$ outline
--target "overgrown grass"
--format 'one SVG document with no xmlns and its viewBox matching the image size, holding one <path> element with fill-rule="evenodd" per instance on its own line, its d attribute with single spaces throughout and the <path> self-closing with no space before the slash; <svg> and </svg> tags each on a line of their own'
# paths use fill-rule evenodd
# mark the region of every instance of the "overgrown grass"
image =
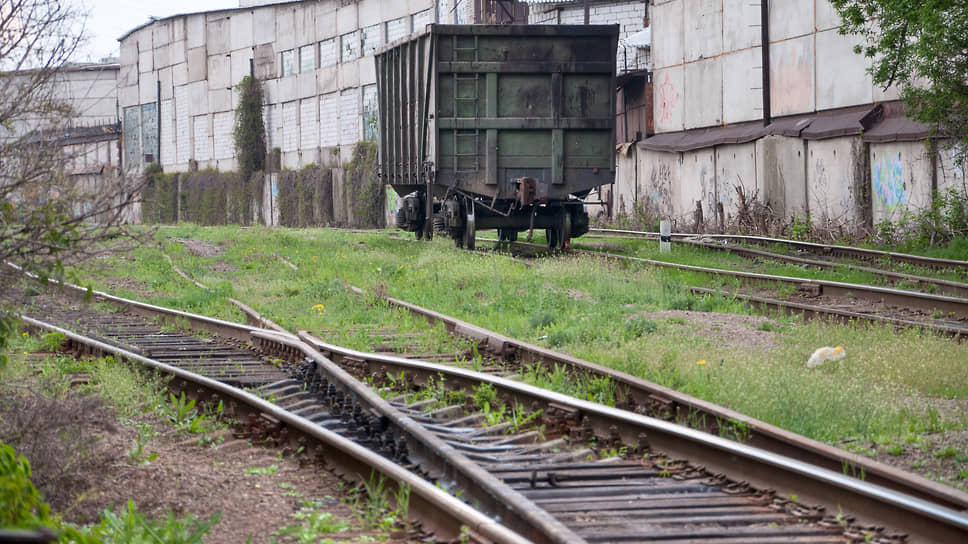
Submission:
<svg viewBox="0 0 968 544">
<path fill-rule="evenodd" d="M 779 317 L 769 327 L 775 347 L 771 351 L 732 347 L 722 338 L 710 337 L 684 319 L 654 319 L 650 313 L 668 309 L 728 313 L 752 313 L 742 302 L 719 297 L 697 297 L 683 286 L 709 283 L 701 276 L 584 256 L 537 259 L 530 267 L 505 255 L 456 251 L 445 238 L 416 244 L 381 230 L 363 234 L 336 231 L 187 226 L 164 230 L 163 235 L 207 240 L 219 244 L 224 252 L 217 257 L 194 257 L 173 243 L 166 247 L 180 268 L 207 285 L 232 279 L 219 293 L 201 295 L 186 281 L 164 270 L 168 265 L 157 250 L 142 250 L 135 261 L 101 264 L 104 268 L 85 272 L 89 277 L 122 275 L 151 287 L 156 302 L 225 317 L 235 312 L 219 301 L 219 294 L 230 293 L 286 327 L 325 333 L 326 340 L 360 349 L 371 348 L 370 330 L 430 333 L 424 341 L 439 350 L 465 349 L 467 344 L 450 340 L 440 327 L 433 327 L 372 297 L 362 297 L 347 290 L 343 282 L 410 301 L 520 339 L 559 350 L 716 402 L 785 428 L 831 443 L 850 438 L 916 432 L 923 427 L 924 407 L 901 401 L 923 397 L 968 398 L 968 346 L 918 331 L 898 333 L 886 326 L 807 323 Z M 589 383 L 576 387 L 550 372 L 532 379 L 562 391 L 608 402 L 604 385 Z M 804 364 L 814 349 L 824 345 L 844 345 L 847 358 L 808 371 Z M 672 253 L 693 264 L 712 265 L 724 255 L 687 248 Z M 236 267 L 238 273 L 217 272 L 216 260 Z M 957 419 L 947 424 L 963 428 L 968 422 Z M 828 277 L 849 282 L 850 275 Z M 298 266 L 298 271 L 287 266 L 283 258 Z"/>
</svg>

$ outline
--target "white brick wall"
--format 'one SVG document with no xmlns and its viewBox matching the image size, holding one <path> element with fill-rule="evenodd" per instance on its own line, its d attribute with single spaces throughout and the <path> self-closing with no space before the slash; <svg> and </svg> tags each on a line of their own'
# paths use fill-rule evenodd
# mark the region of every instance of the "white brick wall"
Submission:
<svg viewBox="0 0 968 544">
<path fill-rule="evenodd" d="M 176 126 L 174 114 L 174 106 L 172 100 L 162 100 L 160 112 L 161 129 L 160 154 L 164 162 L 174 162 L 175 156 L 175 144 L 176 140 L 175 135 Z"/>
<path fill-rule="evenodd" d="M 320 145 L 323 147 L 332 147 L 339 144 L 339 97 L 338 93 L 330 93 L 319 98 L 319 115 Z"/>
<path fill-rule="evenodd" d="M 340 93 L 339 123 L 340 129 L 340 145 L 350 145 L 359 142 L 359 126 L 360 122 L 359 103 L 359 89 L 351 89 Z"/>
<path fill-rule="evenodd" d="M 295 101 L 282 104 L 282 144 L 281 148 L 283 152 L 293 152 L 298 150 L 299 138 L 299 118 L 298 103 Z"/>
<path fill-rule="evenodd" d="M 214 158 L 217 160 L 234 158 L 233 123 L 234 112 L 220 112 L 213 115 L 213 132 Z"/>
<path fill-rule="evenodd" d="M 185 164 L 192 158 L 191 135 L 191 124 L 188 86 L 179 86 L 174 89 L 175 111 L 176 153 L 176 162 L 180 164 Z M 167 163 L 168 159 L 163 154 L 163 162 Z"/>
<path fill-rule="evenodd" d="M 201 115 L 193 118 L 194 159 L 198 161 L 206 161 L 212 159 L 212 145 L 210 136 L 208 115 Z"/>
<path fill-rule="evenodd" d="M 318 102 L 314 97 L 310 99 L 305 99 L 300 102 L 300 150 L 315 149 L 318 145 L 318 139 L 316 107 Z"/>
</svg>

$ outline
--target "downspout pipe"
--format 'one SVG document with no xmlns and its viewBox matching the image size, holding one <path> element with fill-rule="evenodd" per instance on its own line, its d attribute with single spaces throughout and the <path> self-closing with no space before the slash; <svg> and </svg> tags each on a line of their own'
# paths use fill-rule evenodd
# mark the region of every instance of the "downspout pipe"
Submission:
<svg viewBox="0 0 968 544">
<path fill-rule="evenodd" d="M 762 69 L 762 99 L 763 125 L 766 126 L 772 123 L 771 112 L 770 62 L 769 31 L 769 0 L 761 0 L 761 37 Z"/>
</svg>

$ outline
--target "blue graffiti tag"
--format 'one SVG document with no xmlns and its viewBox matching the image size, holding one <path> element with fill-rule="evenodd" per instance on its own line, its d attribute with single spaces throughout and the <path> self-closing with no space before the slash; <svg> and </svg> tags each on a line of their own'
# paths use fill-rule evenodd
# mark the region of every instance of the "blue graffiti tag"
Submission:
<svg viewBox="0 0 968 544">
<path fill-rule="evenodd" d="M 885 158 L 877 159 L 872 165 L 872 180 L 873 192 L 878 203 L 889 211 L 893 211 L 904 204 L 906 199 L 905 185 L 903 178 L 903 169 L 900 155 L 892 155 Z"/>
</svg>

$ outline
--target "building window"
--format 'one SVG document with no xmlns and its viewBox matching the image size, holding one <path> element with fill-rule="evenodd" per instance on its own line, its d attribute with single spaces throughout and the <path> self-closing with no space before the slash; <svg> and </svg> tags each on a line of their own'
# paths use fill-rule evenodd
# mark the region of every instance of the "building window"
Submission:
<svg viewBox="0 0 968 544">
<path fill-rule="evenodd" d="M 307 72 L 315 70 L 315 49 L 313 45 L 299 47 L 299 72 Z"/>
<path fill-rule="evenodd" d="M 377 89 L 376 85 L 368 85 L 363 88 L 363 111 L 364 133 L 364 139 L 370 141 L 376 141 L 378 137 L 378 118 Z"/>
<path fill-rule="evenodd" d="M 386 42 L 391 43 L 402 38 L 408 34 L 408 17 L 402 17 L 400 18 L 386 22 Z"/>
<path fill-rule="evenodd" d="M 319 49 L 320 67 L 322 68 L 338 64 L 339 58 L 335 38 L 329 39 L 319 43 Z"/>
<path fill-rule="evenodd" d="M 377 49 L 382 45 L 381 34 L 380 29 L 381 25 L 372 25 L 361 30 L 362 34 L 362 55 L 366 56 L 373 55 Z"/>
<path fill-rule="evenodd" d="M 296 54 L 295 49 L 281 52 L 282 76 L 289 76 L 297 73 Z"/>
<path fill-rule="evenodd" d="M 356 31 L 351 33 L 342 35 L 340 38 L 341 62 L 350 62 L 360 57 L 360 45 L 359 32 Z"/>
</svg>

